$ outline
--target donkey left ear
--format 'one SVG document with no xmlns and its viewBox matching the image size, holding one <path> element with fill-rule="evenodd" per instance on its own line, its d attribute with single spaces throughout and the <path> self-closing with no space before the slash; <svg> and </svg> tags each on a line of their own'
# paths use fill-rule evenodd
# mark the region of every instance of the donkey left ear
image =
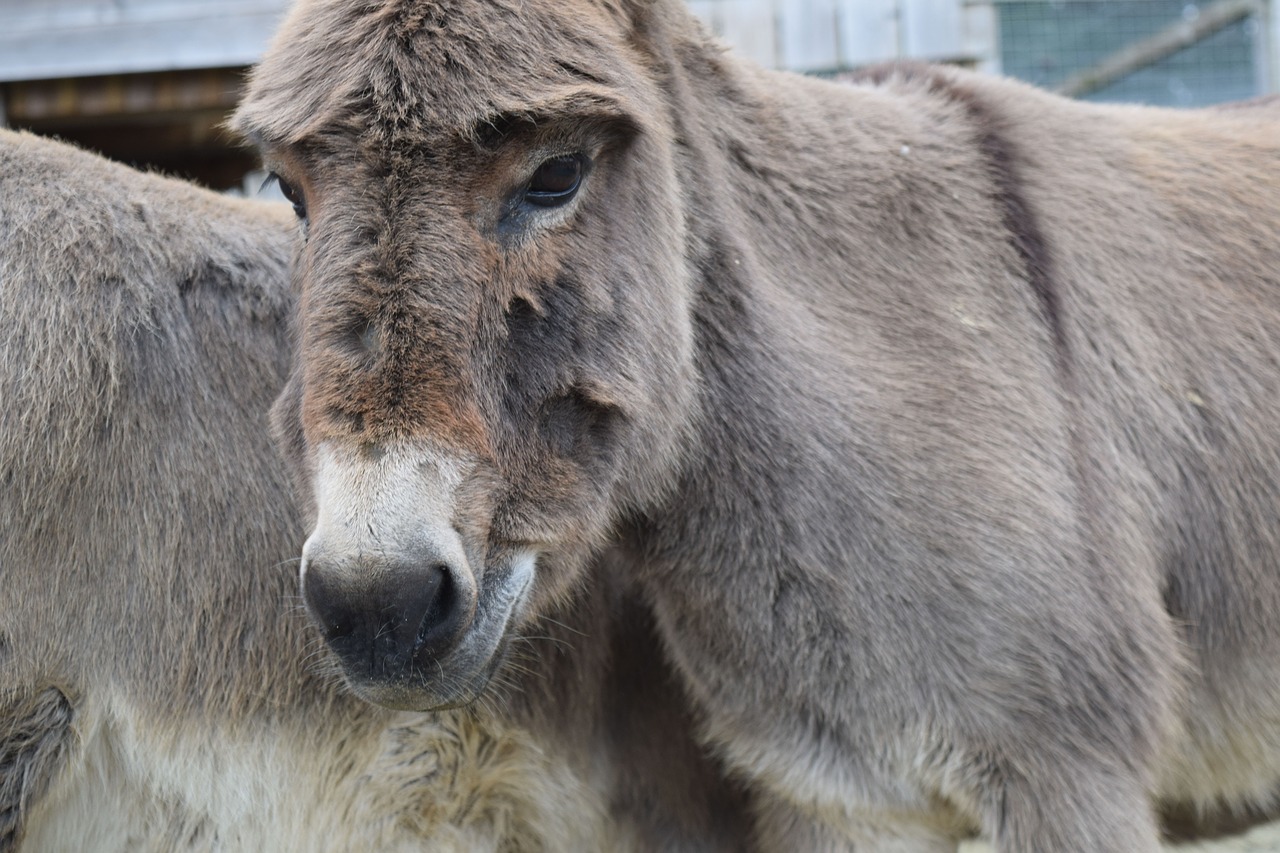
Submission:
<svg viewBox="0 0 1280 853">
<path fill-rule="evenodd" d="M 647 23 L 653 15 L 662 13 L 667 6 L 684 6 L 682 0 L 617 0 L 597 0 L 604 10 L 619 21 L 627 21 L 631 29 L 640 29 L 647 28 Z"/>
<path fill-rule="evenodd" d="M 627 16 L 631 16 L 638 13 L 644 13 L 661 4 L 663 0 L 601 0 L 601 5 L 610 11 L 620 13 Z"/>
</svg>

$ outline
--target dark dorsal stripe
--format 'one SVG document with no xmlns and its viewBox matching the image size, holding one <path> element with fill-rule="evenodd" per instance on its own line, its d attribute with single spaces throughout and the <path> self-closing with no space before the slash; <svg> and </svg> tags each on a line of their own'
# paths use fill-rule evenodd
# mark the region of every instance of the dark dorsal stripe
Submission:
<svg viewBox="0 0 1280 853">
<path fill-rule="evenodd" d="M 1025 270 L 1026 278 L 1039 303 L 1054 344 L 1056 357 L 1065 381 L 1070 359 L 1059 293 L 1054 280 L 1051 256 L 1037 214 L 1024 195 L 1018 153 L 1009 139 L 1005 119 L 968 85 L 952 80 L 944 69 L 916 62 L 894 62 L 871 67 L 843 78 L 851 82 L 883 85 L 895 79 L 907 83 L 923 83 L 929 93 L 938 94 L 963 106 L 969 114 L 981 153 L 987 163 L 1005 228 Z"/>
</svg>

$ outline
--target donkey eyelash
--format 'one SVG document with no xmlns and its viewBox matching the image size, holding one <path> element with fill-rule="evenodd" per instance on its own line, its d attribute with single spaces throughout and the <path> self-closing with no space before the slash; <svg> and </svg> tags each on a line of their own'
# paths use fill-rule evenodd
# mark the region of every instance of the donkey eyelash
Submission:
<svg viewBox="0 0 1280 853">
<path fill-rule="evenodd" d="M 308 218 L 306 199 L 303 192 L 280 176 L 278 172 L 271 170 L 259 190 L 260 192 L 273 182 L 279 187 L 283 196 L 293 207 L 296 216 L 305 223 Z"/>
</svg>

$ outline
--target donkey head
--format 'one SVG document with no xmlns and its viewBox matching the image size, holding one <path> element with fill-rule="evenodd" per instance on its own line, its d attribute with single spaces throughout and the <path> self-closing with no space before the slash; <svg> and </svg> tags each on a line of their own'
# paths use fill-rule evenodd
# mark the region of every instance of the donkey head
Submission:
<svg viewBox="0 0 1280 853">
<path fill-rule="evenodd" d="M 632 15 L 601 0 L 303 0 L 288 18 L 253 79 L 235 122 L 260 148 L 301 218 L 308 239 L 296 271 L 299 346 L 291 379 L 276 407 L 275 424 L 314 510 L 315 526 L 302 551 L 303 597 L 354 689 L 369 700 L 400 708 L 433 708 L 468 702 L 485 686 L 513 632 L 564 595 L 621 516 L 650 504 L 669 483 L 693 403 L 689 274 L 669 119 Z"/>
</svg>

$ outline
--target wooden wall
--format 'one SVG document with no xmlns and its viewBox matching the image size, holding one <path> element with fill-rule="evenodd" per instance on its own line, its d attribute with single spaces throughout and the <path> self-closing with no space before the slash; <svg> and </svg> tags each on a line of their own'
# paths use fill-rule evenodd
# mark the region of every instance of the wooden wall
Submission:
<svg viewBox="0 0 1280 853">
<path fill-rule="evenodd" d="M 237 99 L 244 71 L 261 53 L 291 0 L 0 0 L 0 122 L 67 139 L 125 162 L 178 174 L 220 189 L 238 186 L 242 175 L 255 163 L 220 126 Z M 993 0 L 690 0 L 690 7 L 735 49 L 766 66 L 813 72 L 832 72 L 897 57 L 960 61 L 989 68 L 994 54 Z"/>
<path fill-rule="evenodd" d="M 736 49 L 767 67 L 816 72 L 841 70 L 896 58 L 908 58 L 960 62 L 989 68 L 995 55 L 995 21 L 992 3 L 975 0 L 690 0 L 690 7 L 721 37 Z"/>
</svg>

